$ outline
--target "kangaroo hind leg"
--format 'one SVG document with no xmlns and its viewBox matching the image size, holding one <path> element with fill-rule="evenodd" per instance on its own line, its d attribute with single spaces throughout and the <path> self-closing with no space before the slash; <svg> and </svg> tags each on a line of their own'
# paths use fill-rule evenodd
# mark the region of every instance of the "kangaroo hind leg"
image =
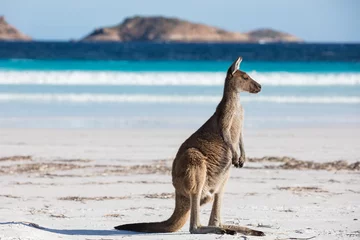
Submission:
<svg viewBox="0 0 360 240">
<path fill-rule="evenodd" d="M 223 196 L 224 190 L 224 186 L 228 179 L 229 175 L 228 175 L 224 178 L 223 182 L 224 181 L 218 193 L 215 194 L 211 213 L 209 221 L 209 226 L 219 227 L 225 230 L 226 231 L 232 231 L 246 235 L 257 236 L 265 236 L 265 235 L 262 231 L 253 230 L 249 228 L 235 225 L 223 225 L 221 221 L 221 207 Z"/>
<path fill-rule="evenodd" d="M 201 196 L 206 180 L 207 175 L 207 171 L 205 161 L 205 157 L 202 153 L 195 149 L 188 149 L 186 153 L 187 162 L 188 160 L 187 168 L 184 180 L 184 185 L 186 190 L 190 197 L 191 212 L 190 215 L 190 233 L 195 234 L 236 234 L 236 231 L 213 226 L 201 226 L 200 219 L 200 214 Z"/>
<path fill-rule="evenodd" d="M 222 191 L 216 194 L 215 193 L 214 201 L 209 221 L 209 226 L 219 227 L 223 229 L 225 231 L 240 233 L 245 235 L 256 236 L 266 236 L 263 232 L 255 230 L 253 230 L 249 228 L 235 225 L 223 225 L 221 222 L 221 205 L 223 193 Z"/>
</svg>

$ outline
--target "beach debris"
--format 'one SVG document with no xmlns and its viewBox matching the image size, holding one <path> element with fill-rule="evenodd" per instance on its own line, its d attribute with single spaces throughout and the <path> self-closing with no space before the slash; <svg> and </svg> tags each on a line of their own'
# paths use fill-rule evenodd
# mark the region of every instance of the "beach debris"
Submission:
<svg viewBox="0 0 360 240">
<path fill-rule="evenodd" d="M 279 229 L 279 227 L 277 227 L 270 225 L 260 223 L 256 224 L 250 224 L 252 223 L 246 225 L 248 226 L 262 228 L 277 229 Z"/>
<path fill-rule="evenodd" d="M 247 158 L 247 161 L 250 162 L 286 162 L 291 161 L 296 159 L 294 158 L 289 157 L 285 156 L 281 157 L 271 156 L 265 156 L 261 158 Z"/>
<path fill-rule="evenodd" d="M 17 196 L 16 196 L 8 194 L 3 194 L 1 195 L 0 196 L 0 197 L 11 198 L 18 199 L 21 197 Z"/>
<path fill-rule="evenodd" d="M 360 170 L 360 162 L 356 162 L 348 165 L 347 161 L 342 160 L 333 162 L 319 163 L 312 162 L 310 161 L 305 161 L 294 160 L 287 162 L 280 167 L 283 169 L 287 169 L 308 170 L 326 170 L 330 171 L 335 170 L 352 170 L 350 171 Z"/>
<path fill-rule="evenodd" d="M 255 196 L 259 194 L 260 193 L 252 192 L 248 192 L 247 194 L 246 192 L 244 196 Z"/>
<path fill-rule="evenodd" d="M 318 187 L 306 187 L 296 186 L 294 187 L 278 187 L 275 189 L 281 190 L 285 190 L 294 192 L 298 193 L 303 192 L 312 192 L 321 193 L 325 193 L 329 192 Z"/>
<path fill-rule="evenodd" d="M 48 215 L 49 211 L 49 209 L 46 205 L 44 208 L 37 209 L 37 208 L 32 207 L 28 210 L 31 215 L 36 215 L 41 214 Z"/>
<path fill-rule="evenodd" d="M 340 183 L 340 181 L 332 179 L 329 179 L 328 182 L 333 183 Z"/>
<path fill-rule="evenodd" d="M 44 183 L 39 184 L 41 183 L 35 183 L 27 181 L 28 182 L 21 182 L 15 181 L 17 182 L 11 182 L 11 184 L 18 185 L 41 185 Z"/>
<path fill-rule="evenodd" d="M 171 175 L 171 159 L 164 160 L 152 161 L 148 164 L 129 165 L 89 164 L 93 160 L 85 159 L 66 159 L 42 161 L 34 161 L 31 156 L 21 156 L 16 155 L 14 156 L 0 158 L 0 162 L 13 161 L 15 164 L 7 164 L 9 163 L 0 164 L 0 175 L 30 174 L 34 174 L 40 177 L 54 178 L 61 177 L 90 177 L 97 176 L 120 175 L 155 174 Z M 248 169 L 266 169 L 271 170 L 275 169 L 294 170 L 316 170 L 337 171 L 341 170 L 348 171 L 360 171 L 360 162 L 349 163 L 343 160 L 321 163 L 310 161 L 304 161 L 289 157 L 285 157 L 266 156 L 261 158 L 248 158 L 248 162 L 253 163 L 263 163 L 259 166 L 244 166 Z M 81 169 L 85 169 L 85 168 L 90 170 L 78 172 L 80 171 L 62 173 L 62 171 L 67 171 Z M 32 163 L 24 163 L 20 164 L 16 162 L 23 160 L 32 161 Z M 335 180 L 328 180 L 333 183 L 338 182 Z M 143 183 L 148 183 L 144 181 Z"/>
<path fill-rule="evenodd" d="M 66 197 L 62 197 L 58 198 L 58 200 L 71 201 L 83 202 L 88 201 L 96 201 L 113 200 L 121 200 L 128 199 L 131 197 L 127 196 L 123 196 L 119 197 L 109 196 L 91 197 L 86 197 L 72 196 L 68 196 Z"/>
<path fill-rule="evenodd" d="M 80 177 L 78 178 L 86 177 L 90 177 L 97 176 L 99 175 L 94 173 L 92 174 L 58 174 L 48 173 L 44 173 L 46 174 L 41 174 L 39 177 L 53 178 L 59 178 L 57 177 L 64 178 L 73 178 Z M 57 185 L 61 185 L 59 184 L 54 184 Z"/>
<path fill-rule="evenodd" d="M 154 194 L 147 194 L 143 195 L 146 197 L 144 198 L 150 198 L 165 199 L 170 199 L 175 198 L 175 194 L 173 193 L 159 193 L 161 194 L 156 193 Z"/>
<path fill-rule="evenodd" d="M 131 174 L 163 174 L 170 175 L 171 173 L 171 167 L 164 163 L 158 163 L 156 164 L 146 164 L 142 165 L 124 166 L 117 166 L 116 169 L 105 169 L 104 173 L 112 173 Z"/>
<path fill-rule="evenodd" d="M 258 224 L 257 227 L 262 228 L 273 228 L 273 226 L 269 225 L 262 224 Z"/>
<path fill-rule="evenodd" d="M 63 214 L 51 214 L 48 216 L 55 218 L 68 218 Z"/>
<path fill-rule="evenodd" d="M 93 160 L 87 159 L 59 159 L 61 160 L 56 160 L 56 162 L 63 162 L 68 163 L 72 162 L 85 163 L 93 162 Z"/>
<path fill-rule="evenodd" d="M 329 171 L 340 170 L 356 171 L 360 171 L 360 162 L 349 163 L 344 160 L 334 161 L 330 162 L 320 163 L 312 161 L 308 161 L 298 160 L 294 158 L 284 156 L 284 157 L 265 156 L 261 158 L 248 158 L 248 162 L 263 162 L 280 163 L 284 163 L 279 165 L 273 165 L 265 166 L 265 168 L 270 169 L 276 169 L 299 170 L 325 170 Z"/>
<path fill-rule="evenodd" d="M 279 239 L 281 238 L 277 238 L 274 240 L 308 240 L 316 238 L 316 236 L 311 236 L 313 237 L 299 237 L 301 238 L 297 237 L 293 237 L 283 238 Z"/>
<path fill-rule="evenodd" d="M 104 217 L 108 217 L 119 218 L 120 216 L 120 218 L 125 215 L 122 214 L 114 213 L 112 214 L 107 214 L 102 216 Z"/>
<path fill-rule="evenodd" d="M 7 161 L 28 161 L 30 160 L 31 162 L 32 158 L 30 155 L 21 156 L 23 155 L 14 155 L 16 156 L 4 157 L 0 158 L 0 162 Z"/>
<path fill-rule="evenodd" d="M 345 234 L 350 237 L 360 237 L 360 231 L 355 231 L 353 232 Z"/>
<path fill-rule="evenodd" d="M 290 209 L 285 209 L 283 210 L 278 211 L 280 212 L 296 212 L 294 210 Z"/>
<path fill-rule="evenodd" d="M 84 166 L 72 164 L 58 163 L 53 163 L 49 162 L 47 163 L 40 163 L 22 164 L 18 164 L 7 166 L 1 166 L 0 169 L 0 173 L 12 174 L 33 173 L 46 173 L 54 171 L 60 171 L 76 169 L 85 168 L 90 167 L 88 166 Z"/>
</svg>

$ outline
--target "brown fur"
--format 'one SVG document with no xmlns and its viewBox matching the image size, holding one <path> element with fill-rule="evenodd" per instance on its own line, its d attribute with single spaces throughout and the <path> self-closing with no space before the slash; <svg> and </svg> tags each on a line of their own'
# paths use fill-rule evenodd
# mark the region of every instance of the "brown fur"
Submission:
<svg viewBox="0 0 360 240">
<path fill-rule="evenodd" d="M 186 223 L 190 211 L 190 232 L 196 234 L 212 233 L 219 234 L 234 234 L 237 232 L 249 235 L 261 236 L 265 233 L 244 227 L 229 225 L 221 225 L 220 210 L 224 187 L 228 179 L 231 165 L 232 163 L 237 167 L 242 167 L 245 160 L 245 155 L 242 136 L 243 118 L 243 110 L 239 102 L 238 93 L 242 91 L 256 93 L 261 90 L 261 86 L 243 71 L 237 70 L 242 58 L 238 58 L 230 67 L 226 75 L 223 97 L 215 112 L 206 123 L 202 126 L 181 145 L 173 162 L 172 173 L 173 185 L 176 191 L 175 209 L 173 215 L 167 220 L 163 222 L 126 224 L 114 227 L 119 230 L 127 230 L 141 232 L 173 232 L 178 230 Z M 209 226 L 201 226 L 199 218 L 199 212 L 200 206 L 212 200 L 214 201 L 209 222 Z"/>
</svg>

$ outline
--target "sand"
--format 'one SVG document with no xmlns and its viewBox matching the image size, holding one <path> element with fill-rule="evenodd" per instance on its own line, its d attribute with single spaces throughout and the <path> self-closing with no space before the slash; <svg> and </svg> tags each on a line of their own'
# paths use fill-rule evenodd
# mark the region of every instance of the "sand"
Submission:
<svg viewBox="0 0 360 240">
<path fill-rule="evenodd" d="M 112 230 L 115 225 L 132 222 L 165 220 L 173 211 L 174 197 L 170 174 L 172 159 L 181 143 L 193 130 L 70 130 L 38 129 L 0 129 L 0 239 L 119 239 L 123 238 L 148 239 L 247 239 L 242 235 L 231 236 L 211 235 L 190 235 L 188 222 L 179 232 L 166 234 L 139 234 Z M 293 129 L 247 130 L 245 136 L 245 147 L 249 160 L 243 169 L 232 169 L 231 177 L 226 187 L 222 212 L 223 222 L 251 227 L 266 232 L 266 237 L 246 237 L 253 239 L 360 239 L 360 149 L 357 145 L 360 141 L 360 128 L 316 129 Z M 211 205 L 207 205 L 202 209 L 201 222 L 206 225 L 210 213 Z"/>
</svg>

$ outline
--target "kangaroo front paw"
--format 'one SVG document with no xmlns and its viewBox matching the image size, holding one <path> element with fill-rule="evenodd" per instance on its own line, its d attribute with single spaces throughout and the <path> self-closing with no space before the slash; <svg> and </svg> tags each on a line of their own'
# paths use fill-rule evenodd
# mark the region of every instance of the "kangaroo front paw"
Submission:
<svg viewBox="0 0 360 240">
<path fill-rule="evenodd" d="M 243 167 L 241 165 L 240 167 L 240 163 L 238 160 L 237 162 L 233 162 L 234 167 L 239 168 Z"/>
<path fill-rule="evenodd" d="M 238 161 L 237 167 L 240 168 L 242 168 L 246 160 L 246 157 L 244 156 L 240 156 L 239 160 Z"/>
<path fill-rule="evenodd" d="M 233 161 L 233 165 L 237 168 L 242 168 L 244 164 L 245 160 L 245 158 L 240 157 L 237 161 Z"/>
<path fill-rule="evenodd" d="M 239 163 L 239 159 L 237 159 L 233 158 L 232 161 L 232 163 L 236 168 Z"/>
</svg>

